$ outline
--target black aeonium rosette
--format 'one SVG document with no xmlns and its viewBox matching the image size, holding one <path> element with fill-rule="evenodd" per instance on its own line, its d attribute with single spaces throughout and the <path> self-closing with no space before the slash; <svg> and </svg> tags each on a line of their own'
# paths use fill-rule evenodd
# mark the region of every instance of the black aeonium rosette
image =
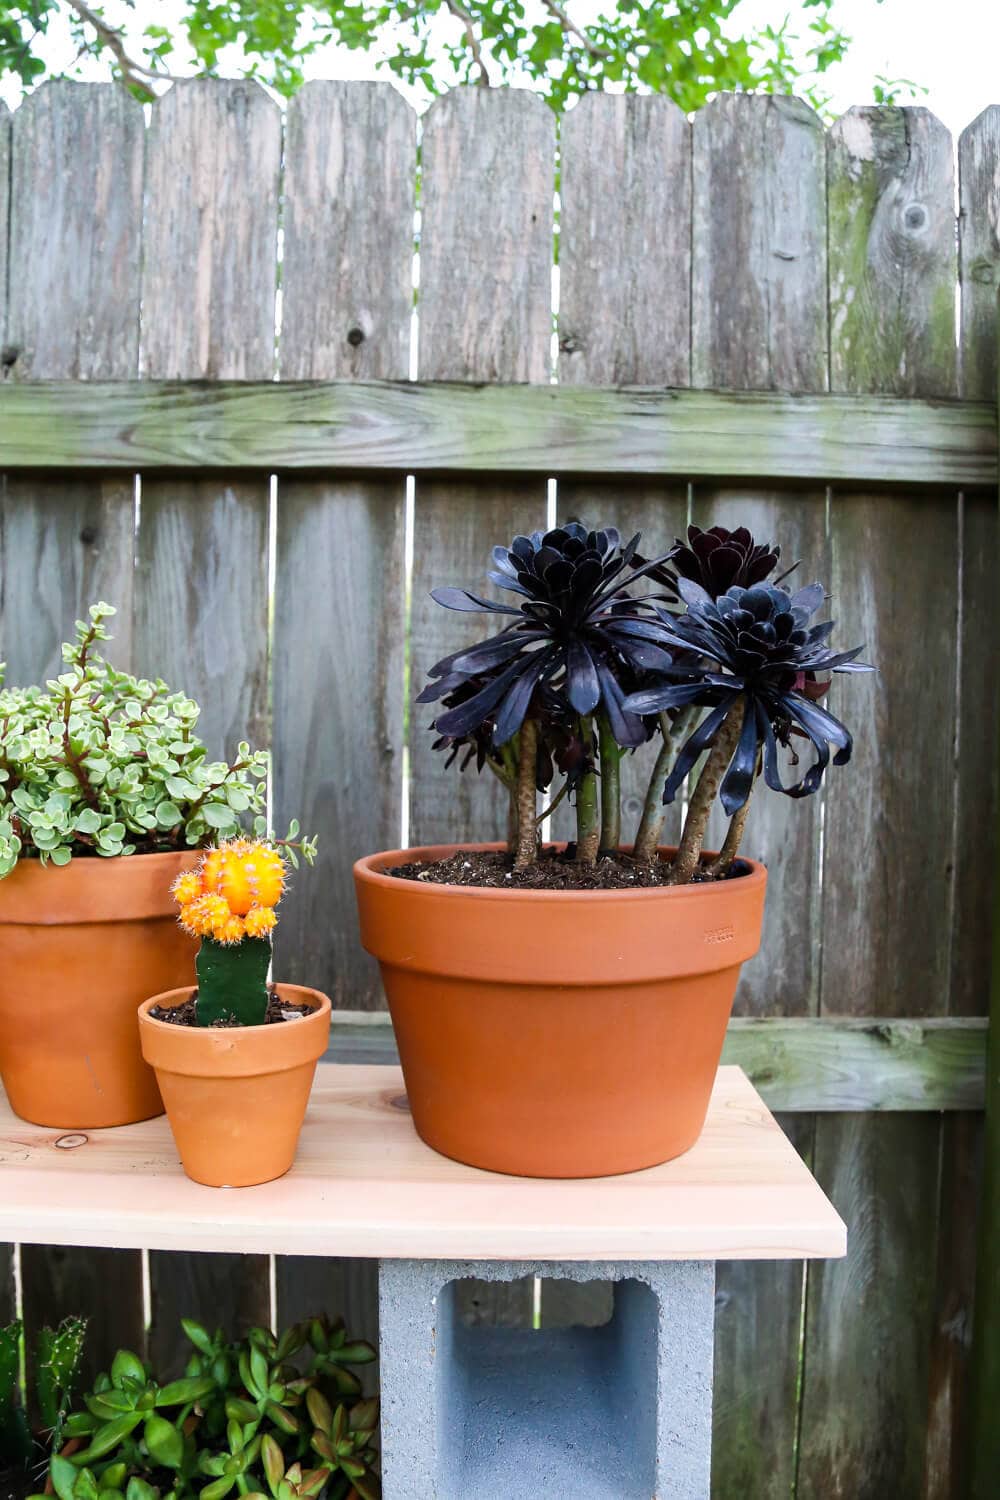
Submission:
<svg viewBox="0 0 1000 1500">
<path fill-rule="evenodd" d="M 650 595 L 635 597 L 628 590 L 635 580 L 661 566 L 664 557 L 632 567 L 639 534 L 623 546 L 614 527 L 592 532 L 577 521 L 547 532 L 515 537 L 509 547 L 495 547 L 489 580 L 524 600 L 519 607 L 496 602 L 459 588 L 436 588 L 431 596 L 447 609 L 507 615 L 512 622 L 497 635 L 442 659 L 430 671 L 431 680 L 417 701 L 445 703 L 432 726 L 445 741 L 463 741 L 490 723 L 490 745 L 501 748 L 519 729 L 539 690 L 554 692 L 573 716 L 605 713 L 614 738 L 622 747 L 634 747 L 646 741 L 651 730 L 640 713 L 626 709 L 623 702 L 642 672 L 660 672 L 670 667 L 668 616 L 660 616 Z M 464 690 L 475 681 L 476 691 Z"/>
<path fill-rule="evenodd" d="M 746 526 L 731 530 L 719 525 L 706 530 L 690 524 L 687 531 L 687 542 L 677 539 L 662 564 L 649 569 L 651 580 L 664 586 L 672 601 L 680 598 L 679 579 L 684 578 L 697 583 L 714 599 L 734 587 L 748 588 L 767 579 L 777 566 L 780 556 L 780 548 L 767 543 L 758 543 Z M 640 567 L 645 560 L 636 555 L 634 562 Z"/>
<path fill-rule="evenodd" d="M 817 674 L 874 671 L 872 666 L 856 661 L 863 647 L 837 653 L 826 646 L 836 622 L 808 623 L 826 596 L 818 582 L 792 593 L 786 587 L 760 581 L 749 588 L 731 587 L 716 600 L 699 582 L 681 577 L 677 586 L 688 611 L 679 617 L 660 610 L 669 646 L 700 658 L 691 666 L 689 657 L 664 670 L 665 679 L 626 698 L 625 710 L 640 715 L 695 704 L 711 710 L 680 750 L 664 789 L 663 802 L 671 802 L 700 755 L 708 749 L 731 710 L 745 697 L 745 712 L 739 740 L 722 782 L 721 800 L 728 815 L 735 813 L 749 798 L 761 751 L 767 786 L 797 798 L 817 791 L 834 747 L 834 765 L 849 761 L 853 742 L 847 728 L 815 700 L 822 688 Z M 799 781 L 785 787 L 780 776 L 777 745 L 789 745 L 792 733 L 802 733 L 816 749 L 816 759 Z"/>
</svg>

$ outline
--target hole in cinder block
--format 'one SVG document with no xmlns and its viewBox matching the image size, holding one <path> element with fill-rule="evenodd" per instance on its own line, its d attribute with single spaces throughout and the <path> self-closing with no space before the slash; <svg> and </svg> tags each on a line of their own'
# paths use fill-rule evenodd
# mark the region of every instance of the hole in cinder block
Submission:
<svg viewBox="0 0 1000 1500">
<path fill-rule="evenodd" d="M 437 1330 L 438 1440 L 442 1500 L 510 1500 L 518 1494 L 550 1500 L 649 1500 L 655 1485 L 658 1302 L 646 1283 L 630 1279 L 615 1284 L 612 1316 L 603 1326 L 529 1329 L 465 1326 L 461 1320 L 461 1281 L 448 1282 L 438 1298 Z"/>
</svg>

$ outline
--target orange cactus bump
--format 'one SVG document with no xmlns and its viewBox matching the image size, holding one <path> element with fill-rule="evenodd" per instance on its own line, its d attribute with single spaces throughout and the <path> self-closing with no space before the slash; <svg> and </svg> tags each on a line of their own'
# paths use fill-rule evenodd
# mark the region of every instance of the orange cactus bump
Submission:
<svg viewBox="0 0 1000 1500">
<path fill-rule="evenodd" d="M 257 1025 L 266 1021 L 268 994 L 266 980 L 270 959 L 270 936 L 276 924 L 275 909 L 285 888 L 285 863 L 280 853 L 262 842 L 241 838 L 207 851 L 193 871 L 186 872 L 175 881 L 172 891 L 180 909 L 179 920 L 185 930 L 203 939 L 196 963 L 199 981 L 195 1009 L 199 1024 L 212 1025 L 220 1022 Z"/>
<path fill-rule="evenodd" d="M 260 841 L 238 839 L 207 852 L 195 869 L 180 876 L 171 889 L 180 908 L 180 924 L 190 933 L 226 945 L 238 944 L 246 936 L 266 938 L 276 926 L 275 908 L 283 894 L 286 876 L 285 863 L 280 854 Z"/>
</svg>

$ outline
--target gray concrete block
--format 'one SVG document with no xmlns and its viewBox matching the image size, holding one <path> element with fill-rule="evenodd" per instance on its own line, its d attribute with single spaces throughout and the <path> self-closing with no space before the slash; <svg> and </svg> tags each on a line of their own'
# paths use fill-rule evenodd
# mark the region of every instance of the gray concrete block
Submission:
<svg viewBox="0 0 1000 1500">
<path fill-rule="evenodd" d="M 706 1500 L 709 1495 L 715 1266 L 710 1262 L 612 1263 L 519 1263 L 383 1260 L 380 1269 L 380 1364 L 384 1500 L 510 1500 L 525 1494 L 536 1500 Z M 570 1281 L 610 1280 L 615 1287 L 612 1319 L 603 1327 L 538 1330 L 463 1326 L 456 1314 L 455 1284 L 465 1278 L 512 1281 L 529 1274 Z"/>
</svg>

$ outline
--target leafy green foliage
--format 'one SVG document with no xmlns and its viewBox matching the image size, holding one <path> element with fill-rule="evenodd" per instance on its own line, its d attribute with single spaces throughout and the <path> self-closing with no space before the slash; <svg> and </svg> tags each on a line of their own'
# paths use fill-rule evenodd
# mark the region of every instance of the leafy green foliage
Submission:
<svg viewBox="0 0 1000 1500">
<path fill-rule="evenodd" d="M 44 1327 L 37 1334 L 33 1358 L 28 1363 L 33 1378 L 32 1405 L 38 1411 L 42 1437 L 55 1449 L 61 1445 L 64 1425 L 81 1359 L 86 1327 L 84 1319 L 71 1317 L 62 1321 L 56 1329 Z M 26 1393 L 21 1384 L 21 1363 L 22 1325 L 16 1321 L 0 1329 L 0 1469 L 30 1466 L 35 1443 L 27 1413 Z"/>
<path fill-rule="evenodd" d="M 181 1324 L 194 1349 L 181 1378 L 161 1385 L 134 1353 L 119 1351 L 109 1372 L 99 1376 L 84 1400 L 85 1409 L 70 1416 L 64 1432 L 83 1444 L 74 1452 L 51 1457 L 50 1472 L 58 1500 L 224 1500 L 231 1493 L 263 1500 L 343 1500 L 355 1489 L 361 1500 L 379 1500 L 379 1482 L 374 1470 L 378 1401 L 362 1398 L 360 1380 L 352 1368 L 377 1358 L 370 1343 L 349 1340 L 342 1323 L 316 1319 L 290 1327 L 278 1338 L 263 1328 L 253 1328 L 243 1342 L 232 1344 L 190 1319 Z"/>
<path fill-rule="evenodd" d="M 574 0 L 438 0 L 338 3 L 327 0 L 188 0 L 179 34 L 159 23 L 118 29 L 123 9 L 79 0 L 21 0 L 0 15 L 0 72 L 13 73 L 30 85 L 45 71 L 38 43 L 55 13 L 68 14 L 80 57 L 103 54 L 119 77 L 138 94 L 150 96 L 182 57 L 193 56 L 199 72 L 214 73 L 225 49 L 241 51 L 244 71 L 289 96 L 303 83 L 303 61 L 330 44 L 377 53 L 395 76 L 434 95 L 458 83 L 531 82 L 559 109 L 592 88 L 643 89 L 669 94 L 685 110 L 696 109 L 715 90 L 797 91 L 819 108 L 824 105 L 823 74 L 847 52 L 851 40 L 836 21 L 836 0 L 803 0 L 804 19 L 797 33 L 789 19 L 740 35 L 741 0 L 676 0 L 669 5 L 631 1 L 604 7 L 596 18 L 581 18 Z M 879 79 L 880 102 L 891 102 L 912 83 Z"/>
<path fill-rule="evenodd" d="M 0 878 L 10 873 L 19 858 L 33 856 L 64 866 L 73 855 L 117 856 L 205 846 L 238 834 L 245 814 L 252 817 L 257 836 L 266 835 L 265 800 L 268 755 L 241 743 L 234 763 L 212 762 L 196 732 L 199 706 L 183 694 L 171 691 L 164 682 L 139 679 L 111 667 L 93 648 L 109 636 L 103 622 L 116 611 L 102 602 L 90 608 L 90 623 L 76 622 L 76 641 L 62 646 L 66 670 L 42 688 L 0 688 Z M 311 860 L 313 843 L 306 839 L 297 846 Z"/>
</svg>

